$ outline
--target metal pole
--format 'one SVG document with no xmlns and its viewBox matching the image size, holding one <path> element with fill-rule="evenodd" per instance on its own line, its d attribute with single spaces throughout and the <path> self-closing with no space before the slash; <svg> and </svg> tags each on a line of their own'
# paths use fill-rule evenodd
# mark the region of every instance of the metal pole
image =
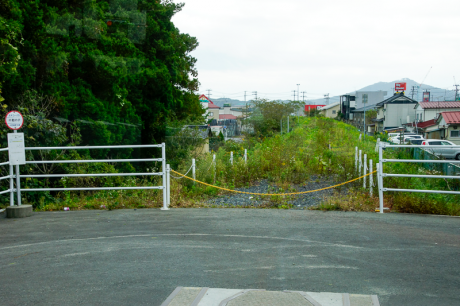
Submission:
<svg viewBox="0 0 460 306">
<path fill-rule="evenodd" d="M 283 129 L 282 118 L 280 121 L 280 132 L 281 130 L 280 134 L 282 135 L 282 127 Z"/>
<path fill-rule="evenodd" d="M 247 149 L 245 149 L 244 152 L 244 159 L 246 165 L 247 163 Z"/>
<path fill-rule="evenodd" d="M 213 162 L 212 160 L 214 167 L 214 182 L 215 184 L 216 176 L 216 154 L 213 154 Z"/>
<path fill-rule="evenodd" d="M 367 174 L 367 154 L 364 154 L 363 172 L 363 175 L 366 175 Z M 366 186 L 366 176 L 363 179 L 363 187 L 365 190 Z"/>
<path fill-rule="evenodd" d="M 14 181 L 13 177 L 14 175 L 13 170 L 14 172 L 13 165 L 10 164 L 9 169 L 10 167 L 10 206 L 14 206 Z"/>
<path fill-rule="evenodd" d="M 167 179 L 166 160 L 166 150 L 165 143 L 162 143 L 162 168 L 163 188 L 163 208 L 162 206 L 161 210 L 169 210 L 167 203 Z"/>
<path fill-rule="evenodd" d="M 378 138 L 377 141 L 375 149 L 375 152 L 378 152 L 378 147 L 380 142 L 380 138 Z"/>
<path fill-rule="evenodd" d="M 369 177 L 369 182 L 370 194 L 371 198 L 373 195 L 373 173 L 372 175 L 373 169 L 373 161 L 371 158 L 369 161 L 369 173 L 371 173 Z"/>
<path fill-rule="evenodd" d="M 233 151 L 231 151 L 230 154 L 230 160 L 232 166 L 233 164 Z"/>
<path fill-rule="evenodd" d="M 196 164 L 195 159 L 192 159 L 192 176 L 195 181 L 196 179 Z M 194 183 L 195 185 L 195 182 Z"/>
<path fill-rule="evenodd" d="M 361 176 L 362 166 L 362 150 L 359 150 L 359 165 L 358 170 L 359 176 Z"/>
<path fill-rule="evenodd" d="M 289 126 L 289 121 L 290 117 L 289 119 L 290 116 L 288 116 L 287 119 L 287 133 L 291 132 L 290 131 Z"/>
<path fill-rule="evenodd" d="M 170 203 L 170 173 L 171 169 L 170 164 L 167 164 L 167 205 L 169 209 Z"/>
<path fill-rule="evenodd" d="M 18 206 L 22 205 L 21 204 L 21 196 L 20 179 L 20 170 L 19 165 L 16 165 L 16 180 L 17 194 L 17 198 Z M 14 130 L 14 133 L 17 133 L 17 130 Z"/>
<path fill-rule="evenodd" d="M 381 141 L 379 144 L 379 163 L 377 164 L 378 166 L 378 182 L 379 196 L 379 200 L 380 206 L 379 204 L 380 212 L 380 213 L 384 213 L 383 200 L 384 202 L 383 195 L 383 175 L 382 177 L 383 169 L 383 165 L 382 161 L 383 157 L 383 144 Z"/>
</svg>

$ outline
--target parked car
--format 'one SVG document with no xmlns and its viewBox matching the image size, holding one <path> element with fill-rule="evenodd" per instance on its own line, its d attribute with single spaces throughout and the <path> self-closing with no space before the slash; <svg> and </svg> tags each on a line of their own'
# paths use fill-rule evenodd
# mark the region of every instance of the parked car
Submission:
<svg viewBox="0 0 460 306">
<path fill-rule="evenodd" d="M 426 139 L 421 139 L 411 138 L 410 140 L 409 138 L 409 143 L 413 145 L 422 145 L 422 142 Z"/>
<path fill-rule="evenodd" d="M 417 135 L 413 134 L 415 135 L 404 135 L 404 138 L 402 142 L 402 136 L 396 136 L 391 138 L 390 141 L 396 144 L 408 144 L 410 139 L 417 139 L 421 140 L 425 139 L 420 135 Z"/>
<path fill-rule="evenodd" d="M 430 139 L 422 141 L 422 145 L 428 146 L 437 146 L 441 145 L 446 147 L 444 148 L 427 148 L 426 150 L 438 156 L 440 156 L 451 159 L 455 159 L 460 160 L 460 146 L 457 145 L 451 142 L 446 140 L 433 139 Z M 453 147 L 453 146 L 457 146 L 458 147 Z"/>
</svg>

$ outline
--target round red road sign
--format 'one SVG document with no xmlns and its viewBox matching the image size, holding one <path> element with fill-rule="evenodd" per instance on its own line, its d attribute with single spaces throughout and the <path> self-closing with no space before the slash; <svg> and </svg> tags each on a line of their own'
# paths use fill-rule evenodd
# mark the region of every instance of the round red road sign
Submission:
<svg viewBox="0 0 460 306">
<path fill-rule="evenodd" d="M 13 111 L 8 112 L 5 117 L 5 122 L 8 128 L 12 129 L 13 130 L 18 130 L 23 126 L 24 120 L 22 114 L 18 111 L 13 110 Z"/>
</svg>

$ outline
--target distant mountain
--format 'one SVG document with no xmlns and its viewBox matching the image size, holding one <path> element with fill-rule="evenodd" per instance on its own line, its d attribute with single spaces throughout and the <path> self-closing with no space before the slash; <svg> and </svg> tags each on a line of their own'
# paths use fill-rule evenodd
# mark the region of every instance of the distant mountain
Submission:
<svg viewBox="0 0 460 306">
<path fill-rule="evenodd" d="M 232 107 L 245 106 L 246 106 L 246 102 L 238 100 L 227 98 L 215 98 L 215 99 L 211 97 L 211 101 L 216 105 L 220 107 L 223 107 L 224 104 L 231 104 Z"/>
<path fill-rule="evenodd" d="M 406 78 L 389 82 L 379 82 L 362 88 L 357 91 L 383 91 L 387 91 L 387 95 L 385 98 L 391 97 L 394 93 L 394 87 L 395 83 L 401 82 L 405 82 L 407 86 L 406 90 L 405 95 L 414 99 L 414 100 L 421 101 L 422 99 L 422 93 L 426 90 L 430 91 L 432 100 L 435 101 L 453 101 L 455 97 L 455 92 L 451 90 L 447 90 L 428 85 L 421 85 L 417 82 L 413 80 Z M 309 104 L 326 104 L 324 98 L 321 99 L 307 100 Z M 340 96 L 334 96 L 329 98 L 329 105 L 340 100 Z M 345 94 L 352 94 L 356 92 L 356 91 L 352 91 L 354 92 L 344 93 Z"/>
<path fill-rule="evenodd" d="M 443 89 L 428 85 L 424 85 L 419 86 L 419 83 L 413 80 L 406 78 L 402 79 L 389 82 L 379 82 L 362 88 L 357 91 L 387 91 L 387 95 L 385 98 L 391 97 L 394 93 L 394 84 L 400 82 L 406 82 L 407 86 L 405 94 L 415 100 L 420 101 L 422 100 L 422 93 L 426 90 L 430 91 L 432 101 L 453 101 L 455 97 L 455 91 Z M 226 103 L 230 103 L 233 107 L 246 105 L 244 101 L 235 100 L 228 98 L 224 98 L 210 99 L 217 105 L 221 107 Z M 306 104 L 321 105 L 327 104 L 325 98 L 313 99 L 304 101 Z M 340 96 L 333 96 L 329 98 L 329 104 L 335 103 L 340 101 Z M 343 95 L 356 93 L 355 91 L 347 93 L 343 93 Z M 411 93 L 414 88 L 414 94 Z"/>
</svg>

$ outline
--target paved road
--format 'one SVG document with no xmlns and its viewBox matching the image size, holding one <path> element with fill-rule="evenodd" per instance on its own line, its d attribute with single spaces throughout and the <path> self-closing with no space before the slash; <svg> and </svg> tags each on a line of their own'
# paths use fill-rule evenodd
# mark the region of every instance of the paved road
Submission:
<svg viewBox="0 0 460 306">
<path fill-rule="evenodd" d="M 438 305 L 460 305 L 460 218 L 418 215 L 328 212 L 287 210 L 225 209 L 175 209 L 167 212 L 153 209 L 147 210 L 89 211 L 36 213 L 28 219 L 0 219 L 0 305 L 160 305 L 177 286 L 252 289 L 341 292 L 378 295 L 381 305 Z"/>
</svg>

